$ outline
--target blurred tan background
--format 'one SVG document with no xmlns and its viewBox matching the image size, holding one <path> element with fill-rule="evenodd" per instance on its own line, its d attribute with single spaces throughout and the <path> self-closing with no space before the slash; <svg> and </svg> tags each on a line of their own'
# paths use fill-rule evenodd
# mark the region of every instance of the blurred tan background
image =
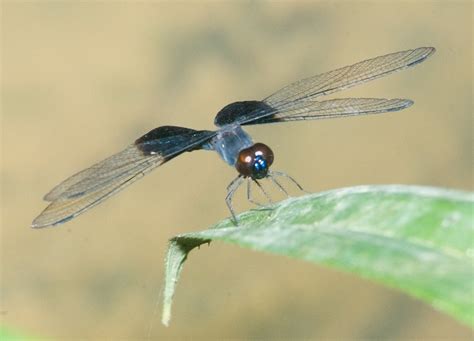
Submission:
<svg viewBox="0 0 474 341">
<path fill-rule="evenodd" d="M 341 97 L 406 97 L 416 102 L 409 110 L 376 116 L 252 127 L 247 129 L 256 140 L 270 144 L 276 155 L 275 168 L 293 175 L 307 190 L 314 191 L 363 184 L 417 184 L 472 190 L 472 5 L 471 1 L 303 2 L 272 3 L 252 2 L 225 3 L 215 2 L 32 2 L 2 1 L 2 178 L 1 281 L 0 314 L 2 324 L 30 335 L 63 339 L 143 338 L 162 339 L 273 338 L 364 339 L 460 339 L 473 337 L 469 329 L 413 299 L 351 275 L 297 261 L 217 243 L 193 252 L 185 267 L 177 292 L 170 328 L 162 327 L 156 306 L 163 279 L 163 261 L 168 239 L 176 234 L 203 229 L 229 214 L 224 202 L 225 188 L 237 173 L 211 152 L 188 153 L 161 167 L 114 198 L 61 227 L 38 230 L 29 229 L 30 222 L 46 205 L 40 198 L 61 180 L 119 150 L 153 128 L 168 124 L 211 130 L 215 113 L 225 105 L 236 100 L 261 99 L 293 81 L 376 56 L 419 46 L 436 46 L 436 54 L 418 67 L 336 94 Z M 241 192 L 234 203 L 239 211 L 251 208 Z"/>
</svg>

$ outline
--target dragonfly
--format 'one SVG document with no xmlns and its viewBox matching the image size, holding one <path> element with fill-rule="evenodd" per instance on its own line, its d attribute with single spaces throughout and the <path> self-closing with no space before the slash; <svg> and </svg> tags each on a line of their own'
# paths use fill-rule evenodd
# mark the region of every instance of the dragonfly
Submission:
<svg viewBox="0 0 474 341">
<path fill-rule="evenodd" d="M 176 126 L 161 126 L 150 131 L 136 140 L 121 151 L 71 176 L 52 189 L 43 199 L 50 203 L 32 223 L 32 227 L 38 228 L 62 224 L 89 210 L 163 164 L 186 152 L 201 150 L 215 151 L 227 164 L 235 168 L 238 173 L 237 177 L 229 184 L 225 200 L 234 222 L 238 223 L 232 204 L 233 195 L 245 180 L 247 184 L 247 197 L 250 202 L 259 205 L 251 196 L 251 185 L 255 184 L 270 199 L 258 180 L 266 178 L 272 180 L 283 192 L 288 193 L 276 178 L 285 177 L 295 183 L 298 188 L 302 190 L 301 186 L 286 173 L 270 170 L 274 157 L 273 151 L 265 143 L 254 143 L 251 137 L 244 131 L 243 126 L 307 120 L 324 119 L 399 111 L 412 105 L 413 101 L 409 99 L 363 98 L 342 98 L 318 100 L 320 96 L 328 95 L 353 86 L 370 81 L 421 63 L 436 51 L 434 47 L 419 47 L 372 58 L 344 67 L 295 82 L 283 88 L 262 100 L 239 101 L 227 105 L 217 113 L 214 120 L 217 130 L 197 130 Z"/>
</svg>

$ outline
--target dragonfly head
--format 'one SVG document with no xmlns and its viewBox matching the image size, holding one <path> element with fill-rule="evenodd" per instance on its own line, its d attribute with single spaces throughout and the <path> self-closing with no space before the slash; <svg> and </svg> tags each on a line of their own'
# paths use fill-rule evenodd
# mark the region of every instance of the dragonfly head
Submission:
<svg viewBox="0 0 474 341">
<path fill-rule="evenodd" d="M 245 177 L 250 177 L 253 179 L 261 179 L 267 176 L 270 167 L 274 159 L 274 155 L 271 149 L 266 145 L 262 143 L 256 143 L 250 147 L 242 150 L 239 153 L 235 166 L 238 172 Z"/>
</svg>

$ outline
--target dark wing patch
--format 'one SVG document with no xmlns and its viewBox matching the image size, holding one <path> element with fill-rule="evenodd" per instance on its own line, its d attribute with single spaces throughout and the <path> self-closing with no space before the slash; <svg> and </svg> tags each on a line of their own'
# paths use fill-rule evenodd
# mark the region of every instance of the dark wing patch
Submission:
<svg viewBox="0 0 474 341">
<path fill-rule="evenodd" d="M 176 126 L 163 126 L 156 128 L 145 134 L 136 140 L 134 144 L 141 144 L 149 141 L 166 138 L 173 137 L 180 135 L 184 135 L 191 134 L 197 132 L 196 130 L 188 128 Z"/>
<path fill-rule="evenodd" d="M 255 113 L 255 115 L 262 115 L 274 109 L 262 101 L 254 101 L 245 101 L 235 102 L 230 104 L 226 106 L 218 112 L 215 118 L 214 123 L 215 125 L 220 127 L 231 123 L 238 122 L 241 117 L 249 113 Z"/>
<path fill-rule="evenodd" d="M 185 151 L 191 151 L 203 148 L 202 140 L 206 141 L 216 134 L 215 132 L 204 130 L 197 130 L 174 126 L 162 126 L 152 130 L 135 141 L 135 146 L 146 155 L 161 155 L 167 161 L 176 156 L 176 154 Z M 187 146 L 183 151 L 183 146 Z"/>
<path fill-rule="evenodd" d="M 70 177 L 54 188 L 45 196 L 45 200 L 52 202 L 33 222 L 31 227 L 43 227 L 60 224 L 70 220 L 80 214 L 95 206 L 172 158 L 184 152 L 202 148 L 215 133 L 208 131 L 197 131 L 190 129 L 178 127 L 161 127 L 150 131 L 124 150 Z"/>
</svg>

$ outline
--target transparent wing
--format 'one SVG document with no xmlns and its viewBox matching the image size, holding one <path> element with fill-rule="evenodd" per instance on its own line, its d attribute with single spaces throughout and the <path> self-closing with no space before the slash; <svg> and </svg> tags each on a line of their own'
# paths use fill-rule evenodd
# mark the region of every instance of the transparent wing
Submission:
<svg viewBox="0 0 474 341">
<path fill-rule="evenodd" d="M 366 114 L 374 114 L 401 110 L 408 107 L 413 104 L 413 101 L 406 99 L 388 99 L 366 98 L 348 98 L 344 99 L 336 99 L 318 102 L 319 101 L 306 101 L 301 103 L 297 106 L 284 109 L 273 114 L 252 122 L 251 124 L 259 124 L 291 121 L 315 119 L 323 119 Z"/>
<path fill-rule="evenodd" d="M 85 194 L 71 198 L 60 198 L 50 203 L 46 209 L 33 221 L 32 226 L 36 228 L 43 227 L 65 223 L 89 209 L 97 205 L 105 200 L 125 187 L 131 184 L 149 172 L 163 163 L 164 159 L 155 159 L 154 162 L 150 161 L 146 163 L 142 163 L 141 166 L 137 167 L 134 173 L 129 172 L 127 177 L 123 176 L 119 179 L 113 181 L 109 181 L 108 185 L 98 188 L 97 190 L 84 192 Z"/>
<path fill-rule="evenodd" d="M 142 168 L 147 168 L 152 163 L 159 165 L 162 160 L 161 155 L 144 155 L 134 144 L 129 146 L 124 150 L 70 177 L 52 189 L 49 193 L 45 195 L 44 200 L 52 202 L 60 199 L 65 200 L 80 196 L 105 186 L 112 181 L 120 181 L 121 178 L 126 178 L 135 173 Z"/>
<path fill-rule="evenodd" d="M 372 80 L 417 64 L 423 61 L 436 50 L 432 47 L 420 47 L 420 48 L 398 52 L 377 57 L 344 67 L 296 82 L 278 91 L 263 101 L 271 106 L 278 108 L 288 102 L 313 99 L 319 96 L 328 94 L 357 85 L 358 84 Z"/>
<path fill-rule="evenodd" d="M 264 118 L 277 115 L 286 116 L 301 110 L 305 112 L 323 110 L 315 99 L 320 96 L 330 94 L 389 74 L 420 63 L 436 51 L 433 47 L 420 47 L 420 48 L 398 52 L 370 59 L 351 65 L 296 82 L 278 91 L 262 101 L 255 101 L 239 102 L 232 104 L 220 111 L 216 117 L 216 125 L 235 123 L 245 125 L 274 122 L 278 121 Z M 344 116 L 342 112 L 338 115 L 318 116 L 311 116 L 307 115 L 305 119 Z M 325 102 L 327 106 L 336 105 L 341 106 L 343 102 Z M 392 110 L 400 110 L 412 103 L 408 100 L 403 100 L 410 104 Z M 358 115 L 357 110 L 353 110 L 349 115 Z M 392 102 L 389 107 L 396 102 Z"/>
<path fill-rule="evenodd" d="M 197 131 L 185 128 L 165 126 L 155 129 L 143 136 L 124 150 L 70 177 L 51 190 L 43 199 L 52 203 L 33 221 L 32 227 L 44 227 L 63 223 L 88 210 L 137 180 L 155 168 L 184 152 L 203 148 L 205 143 L 215 134 L 209 131 Z"/>
</svg>

